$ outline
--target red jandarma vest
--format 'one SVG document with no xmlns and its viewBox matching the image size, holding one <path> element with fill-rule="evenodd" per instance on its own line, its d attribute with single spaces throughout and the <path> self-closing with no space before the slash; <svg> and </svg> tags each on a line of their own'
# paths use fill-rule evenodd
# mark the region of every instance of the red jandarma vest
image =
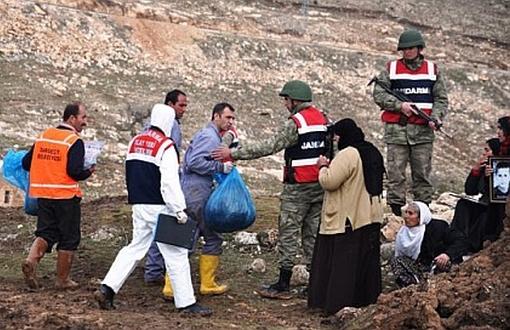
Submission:
<svg viewBox="0 0 510 330">
<path fill-rule="evenodd" d="M 388 70 L 391 83 L 391 89 L 396 90 L 408 96 L 415 105 L 429 115 L 431 114 L 434 100 L 432 91 L 437 78 L 437 67 L 432 61 L 424 60 L 421 66 L 415 70 L 411 70 L 404 64 L 403 59 L 388 62 Z M 386 123 L 399 123 L 402 114 L 400 112 L 384 110 L 381 116 L 382 121 Z M 408 118 L 407 123 L 417 125 L 427 125 L 427 121 L 413 114 Z"/>
<path fill-rule="evenodd" d="M 289 117 L 296 123 L 298 131 L 298 143 L 291 147 L 285 149 L 284 157 L 285 161 L 284 174 L 284 183 L 310 183 L 318 181 L 318 174 L 319 170 L 316 165 L 319 156 L 326 154 L 327 124 L 327 119 L 321 111 L 312 106 L 310 106 Z"/>
</svg>

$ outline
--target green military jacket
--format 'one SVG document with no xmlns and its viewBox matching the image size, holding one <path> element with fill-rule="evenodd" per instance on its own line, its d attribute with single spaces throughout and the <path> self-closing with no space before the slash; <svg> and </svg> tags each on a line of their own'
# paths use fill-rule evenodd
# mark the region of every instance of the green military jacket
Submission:
<svg viewBox="0 0 510 330">
<path fill-rule="evenodd" d="M 384 132 L 384 141 L 389 144 L 409 145 L 413 145 L 425 143 L 432 143 L 435 137 L 434 132 L 429 126 L 408 124 L 405 127 L 398 124 L 385 123 Z M 436 119 L 444 120 L 448 110 L 448 99 L 446 87 L 444 80 L 438 69 L 437 75 L 437 79 L 434 85 L 433 90 L 434 101 L 431 116 Z M 376 104 L 380 106 L 381 110 L 386 110 L 400 112 L 402 102 L 392 95 L 385 91 L 382 87 L 375 84 L 373 91 L 373 97 Z M 425 58 L 421 55 L 414 60 L 410 61 L 406 61 L 406 66 L 412 70 L 417 69 L 422 63 Z M 377 76 L 380 82 L 390 88 L 391 83 L 388 71 L 384 70 Z"/>
<path fill-rule="evenodd" d="M 298 132 L 297 127 L 293 120 L 289 119 L 279 127 L 274 135 L 264 140 L 256 141 L 245 143 L 244 140 L 241 148 L 232 150 L 231 155 L 234 160 L 246 160 L 255 159 L 270 155 L 275 154 L 284 149 L 298 144 Z M 280 198 L 283 200 L 301 202 L 321 202 L 323 197 L 323 191 L 319 183 L 308 183 L 306 184 L 285 184 Z M 312 104 L 307 102 L 299 105 L 292 110 L 292 115 Z"/>
</svg>

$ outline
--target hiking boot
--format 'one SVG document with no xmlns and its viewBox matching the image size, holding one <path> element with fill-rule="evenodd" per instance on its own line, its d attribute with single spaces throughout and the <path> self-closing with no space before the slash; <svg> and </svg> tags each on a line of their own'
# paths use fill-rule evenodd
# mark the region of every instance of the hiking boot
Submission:
<svg viewBox="0 0 510 330">
<path fill-rule="evenodd" d="M 290 288 L 290 281 L 292 274 L 292 270 L 284 269 L 280 269 L 279 280 L 275 283 L 257 290 L 258 294 L 263 297 L 273 299 L 280 299 L 287 300 L 292 298 L 292 295 L 289 290 Z"/>
<path fill-rule="evenodd" d="M 179 311 L 184 314 L 194 315 L 195 314 L 205 317 L 211 316 L 213 311 L 209 308 L 195 303 L 184 308 L 180 308 Z"/>
<path fill-rule="evenodd" d="M 100 288 L 95 293 L 95 299 L 98 303 L 100 308 L 104 310 L 111 310 L 115 308 L 115 307 L 113 303 L 115 293 L 111 288 L 104 284 L 101 284 Z"/>
</svg>

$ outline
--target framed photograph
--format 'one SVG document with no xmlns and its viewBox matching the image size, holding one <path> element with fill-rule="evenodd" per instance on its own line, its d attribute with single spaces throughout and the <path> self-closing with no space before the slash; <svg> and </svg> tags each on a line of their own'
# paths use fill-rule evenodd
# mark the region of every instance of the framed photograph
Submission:
<svg viewBox="0 0 510 330">
<path fill-rule="evenodd" d="M 490 185 L 490 203 L 505 203 L 509 195 L 510 177 L 510 156 L 496 156 L 494 157 L 489 157 L 489 164 L 493 170 L 492 174 L 489 179 Z"/>
</svg>

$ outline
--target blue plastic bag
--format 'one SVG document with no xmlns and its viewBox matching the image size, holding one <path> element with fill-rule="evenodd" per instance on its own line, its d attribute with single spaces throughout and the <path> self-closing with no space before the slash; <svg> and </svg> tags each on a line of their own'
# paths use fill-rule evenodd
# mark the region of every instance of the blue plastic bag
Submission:
<svg viewBox="0 0 510 330">
<path fill-rule="evenodd" d="M 25 213 L 29 215 L 36 216 L 37 216 L 38 208 L 38 203 L 37 198 L 33 198 L 28 195 L 28 192 L 25 192 L 24 209 Z"/>
<path fill-rule="evenodd" d="M 237 231 L 245 229 L 254 223 L 256 215 L 255 207 L 251 195 L 242 178 L 236 168 L 234 167 L 230 173 L 222 180 L 222 176 L 215 178 L 220 181 L 218 186 L 212 193 L 207 201 L 204 213 L 206 225 L 211 229 L 217 232 L 224 233 Z"/>
<path fill-rule="evenodd" d="M 3 165 L 2 174 L 5 180 L 12 185 L 24 191 L 25 193 L 24 209 L 26 214 L 33 215 L 37 215 L 37 199 L 29 197 L 28 193 L 29 181 L 29 173 L 22 168 L 22 160 L 28 151 L 24 150 L 16 151 L 9 149 L 3 159 Z"/>
<path fill-rule="evenodd" d="M 26 192 L 28 187 L 28 172 L 23 169 L 21 163 L 23 158 L 27 152 L 23 150 L 21 151 L 16 151 L 9 149 L 4 157 L 3 164 L 3 176 L 6 181 L 12 185 Z"/>
</svg>

